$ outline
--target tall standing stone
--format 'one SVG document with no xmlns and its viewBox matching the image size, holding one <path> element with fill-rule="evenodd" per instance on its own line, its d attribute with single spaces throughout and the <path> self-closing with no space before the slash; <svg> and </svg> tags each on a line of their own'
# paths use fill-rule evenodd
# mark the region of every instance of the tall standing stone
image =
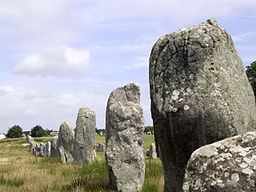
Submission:
<svg viewBox="0 0 256 192">
<path fill-rule="evenodd" d="M 150 146 L 149 153 L 149 157 L 153 159 L 157 158 L 156 147 L 154 143 L 153 142 Z"/>
<path fill-rule="evenodd" d="M 55 136 L 51 139 L 50 143 L 51 141 L 51 152 L 50 156 L 53 157 L 58 157 L 58 149 L 57 144 L 58 136 Z"/>
<path fill-rule="evenodd" d="M 94 157 L 94 153 L 93 151 L 96 144 L 96 117 L 95 112 L 87 108 L 80 108 L 79 111 L 76 123 L 75 139 L 74 150 L 74 162 L 81 165 L 82 164 L 86 162 L 86 163 L 90 163 L 93 161 Z"/>
<path fill-rule="evenodd" d="M 143 142 L 144 122 L 143 111 L 140 105 L 140 91 L 138 85 L 132 83 L 122 87 L 118 88 L 111 93 L 108 100 L 106 111 L 106 153 L 105 155 L 108 167 L 110 186 L 116 190 L 124 192 L 130 192 L 139 191 L 143 188 L 145 169 L 145 163 L 142 146 Z"/>
<path fill-rule="evenodd" d="M 59 130 L 59 134 L 57 142 L 58 149 L 58 153 L 60 157 L 62 163 L 68 163 L 73 162 L 73 156 L 74 140 L 74 132 L 71 125 L 65 122 L 63 123 L 62 123 Z"/>
<path fill-rule="evenodd" d="M 45 145 L 45 156 L 47 157 L 51 157 L 51 142 L 47 142 Z"/>
<path fill-rule="evenodd" d="M 181 191 L 185 167 L 190 156 L 193 151 L 203 145 L 217 141 L 250 130 L 255 130 L 256 118 L 255 102 L 253 92 L 246 76 L 242 61 L 235 48 L 231 36 L 222 28 L 217 23 L 213 18 L 202 24 L 165 35 L 160 38 L 153 47 L 150 58 L 150 84 L 151 106 L 152 116 L 154 124 L 156 145 L 163 164 L 165 181 L 164 191 Z"/>
</svg>

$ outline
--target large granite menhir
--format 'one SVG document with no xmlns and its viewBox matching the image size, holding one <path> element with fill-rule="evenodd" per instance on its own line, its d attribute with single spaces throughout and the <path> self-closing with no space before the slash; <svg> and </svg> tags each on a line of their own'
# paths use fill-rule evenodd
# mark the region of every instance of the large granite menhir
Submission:
<svg viewBox="0 0 256 192">
<path fill-rule="evenodd" d="M 75 137 L 74 150 L 73 154 L 74 160 L 74 162 L 81 165 L 82 164 L 86 162 L 87 163 L 91 163 L 94 159 L 94 153 L 93 151 L 96 144 L 96 131 L 95 133 L 96 127 L 96 117 L 95 112 L 87 108 L 80 108 L 77 119 L 76 124 Z"/>
<path fill-rule="evenodd" d="M 174 192 L 182 190 L 182 183 L 187 162 L 192 152 L 201 146 L 232 136 L 243 133 L 250 130 L 255 130 L 256 120 L 256 112 L 254 96 L 246 76 L 242 61 L 235 48 L 231 36 L 221 27 L 217 23 L 213 18 L 201 24 L 190 28 L 180 30 L 163 36 L 157 41 L 152 50 L 150 58 L 150 84 L 151 106 L 152 116 L 154 124 L 156 145 L 158 150 L 159 155 L 163 164 L 165 181 L 164 190 Z"/>
<path fill-rule="evenodd" d="M 68 163 L 73 162 L 73 157 L 74 139 L 74 132 L 71 125 L 66 122 L 65 122 L 60 125 L 59 133 L 57 143 L 58 153 L 62 163 Z"/>
<path fill-rule="evenodd" d="M 123 87 L 117 88 L 110 94 L 107 105 L 106 112 L 106 152 L 105 156 L 108 167 L 110 184 L 113 189 L 124 192 L 131 192 L 140 191 L 143 187 L 145 171 L 145 163 L 142 146 L 143 142 L 144 122 L 143 111 L 140 105 L 140 91 L 138 85 L 132 83 Z"/>
<path fill-rule="evenodd" d="M 189 160 L 187 165 L 183 187 L 184 192 L 200 192 L 204 191 L 225 192 L 256 192 L 256 132 L 247 132 L 246 134 L 237 136 L 219 141 L 212 144 L 203 146 L 193 152 Z"/>
</svg>

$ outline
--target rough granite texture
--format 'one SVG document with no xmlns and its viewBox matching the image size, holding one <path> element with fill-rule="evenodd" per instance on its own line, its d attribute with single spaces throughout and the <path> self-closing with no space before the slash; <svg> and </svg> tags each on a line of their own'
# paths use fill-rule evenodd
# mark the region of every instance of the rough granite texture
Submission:
<svg viewBox="0 0 256 192">
<path fill-rule="evenodd" d="M 231 36 L 221 27 L 217 23 L 213 18 L 201 24 L 190 28 L 180 30 L 163 36 L 157 41 L 152 50 L 150 58 L 150 70 L 149 68 L 150 79 L 151 111 L 154 124 L 156 145 L 158 149 L 158 153 L 163 164 L 165 181 L 164 190 L 174 192 L 182 190 L 182 186 L 185 167 L 190 156 L 193 151 L 203 145 L 210 143 L 251 130 L 255 130 L 256 122 L 256 113 L 255 102 L 253 92 L 246 76 L 242 61 L 235 48 Z"/>
<path fill-rule="evenodd" d="M 138 85 L 131 83 L 125 86 L 115 89 L 110 95 L 108 100 L 106 112 L 106 152 L 105 156 L 108 167 L 110 186 L 115 190 L 125 192 L 131 192 L 140 191 L 143 187 L 145 171 L 145 163 L 142 146 L 143 142 L 144 122 L 143 111 L 140 105 L 140 91 Z"/>
<path fill-rule="evenodd" d="M 207 192 L 211 191 L 218 192 L 256 192 L 256 132 L 248 132 L 248 133 L 230 138 L 208 145 L 202 147 L 193 152 L 187 166 L 185 176 L 183 187 L 184 192 Z"/>
<path fill-rule="evenodd" d="M 82 164 L 86 162 L 86 163 L 90 163 L 93 161 L 94 157 L 93 151 L 96 144 L 96 117 L 95 112 L 87 108 L 80 108 L 79 110 L 77 119 L 76 124 L 75 136 L 74 153 L 73 151 L 74 162 L 81 165 Z"/>
<path fill-rule="evenodd" d="M 57 142 L 58 152 L 60 158 L 62 163 L 68 163 L 73 162 L 73 156 L 74 140 L 74 132 L 71 125 L 65 122 L 63 123 L 62 123 L 59 129 L 59 133 Z"/>
</svg>

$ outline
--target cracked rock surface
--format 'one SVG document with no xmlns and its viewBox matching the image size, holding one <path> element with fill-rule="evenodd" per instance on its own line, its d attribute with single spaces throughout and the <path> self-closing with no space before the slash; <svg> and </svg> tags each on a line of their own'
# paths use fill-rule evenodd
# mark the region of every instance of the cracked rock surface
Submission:
<svg viewBox="0 0 256 192">
<path fill-rule="evenodd" d="M 199 147 L 219 140 L 255 129 L 256 121 L 256 113 L 255 102 L 253 92 L 246 76 L 242 61 L 235 48 L 231 37 L 213 18 L 203 23 L 189 28 L 180 30 L 160 37 L 153 47 L 150 58 L 150 79 L 151 111 L 154 124 L 156 145 L 160 157 L 163 164 L 165 181 L 164 191 L 181 191 L 186 164 L 192 152 Z"/>
<path fill-rule="evenodd" d="M 110 94 L 107 105 L 106 114 L 106 152 L 105 156 L 108 167 L 110 185 L 115 191 L 132 192 L 140 191 L 143 187 L 145 171 L 145 163 L 142 145 L 143 145 L 144 135 L 144 120 L 143 111 L 140 105 L 140 90 L 138 85 L 132 83 L 116 89 Z"/>
<path fill-rule="evenodd" d="M 256 191 L 256 132 L 248 132 L 248 133 L 230 138 L 208 145 L 202 147 L 193 152 L 187 166 L 185 176 L 183 187 L 184 192 L 199 192 L 208 191 L 221 192 L 225 191 L 254 192 Z"/>
</svg>

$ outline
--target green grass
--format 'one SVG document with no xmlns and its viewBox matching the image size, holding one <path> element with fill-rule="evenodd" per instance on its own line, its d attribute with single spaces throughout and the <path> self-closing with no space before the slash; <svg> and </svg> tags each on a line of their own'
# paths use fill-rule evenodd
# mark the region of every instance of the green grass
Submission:
<svg viewBox="0 0 256 192">
<path fill-rule="evenodd" d="M 25 139 L 18 138 L 20 139 L 5 139 L 0 141 L 0 191 L 11 192 L 25 191 L 32 192 L 36 191 L 59 192 L 57 191 L 66 192 L 114 192 L 109 188 L 108 171 L 105 159 L 105 152 L 97 152 L 96 161 L 89 165 L 80 166 L 73 164 L 61 164 L 59 158 L 48 158 L 36 157 L 30 154 L 28 145 L 26 148 L 20 145 L 27 142 Z M 146 167 L 145 180 L 142 192 L 154 192 L 163 191 L 163 176 L 161 163 L 159 159 L 147 159 L 146 160 Z M 144 143 L 143 148 L 148 150 L 151 143 L 154 143 L 154 136 L 150 135 L 146 135 L 144 138 Z M 47 137 L 45 138 L 34 138 L 38 142 L 48 142 L 52 137 Z M 105 143 L 105 137 L 97 135 L 97 143 Z"/>
<path fill-rule="evenodd" d="M 0 185 L 5 185 L 11 187 L 18 187 L 23 185 L 24 183 L 24 181 L 25 180 L 16 178 L 12 179 L 5 179 L 3 175 L 1 175 L 0 178 Z"/>
</svg>

